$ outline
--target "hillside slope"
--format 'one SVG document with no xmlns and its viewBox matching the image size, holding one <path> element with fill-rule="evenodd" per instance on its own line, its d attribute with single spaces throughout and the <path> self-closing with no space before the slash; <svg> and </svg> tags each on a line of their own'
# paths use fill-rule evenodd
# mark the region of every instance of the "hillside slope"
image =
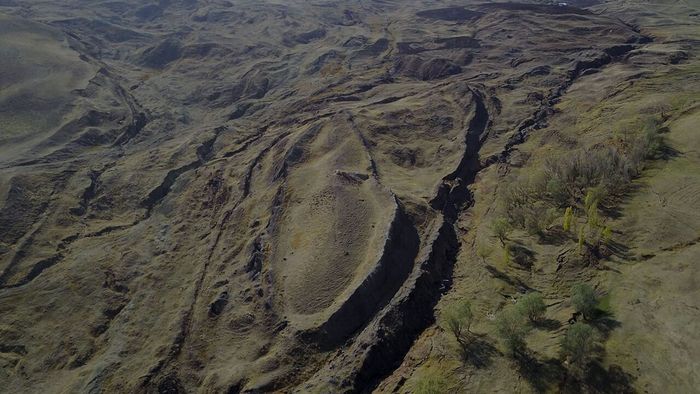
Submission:
<svg viewBox="0 0 700 394">
<path fill-rule="evenodd" d="M 591 392 L 690 391 L 698 384 L 698 349 L 693 340 L 699 308 L 696 262 L 700 224 L 698 135 L 700 9 L 689 2 L 572 1 L 568 5 L 429 1 L 172 1 L 48 1 L 0 2 L 0 259 L 0 382 L 8 392 L 416 392 L 437 369 L 435 384 L 450 392 L 532 392 L 584 389 Z M 605 154 L 604 162 L 618 160 L 626 177 L 591 214 L 584 187 L 560 205 L 549 202 L 551 192 L 529 192 L 575 156 L 585 163 Z M 582 281 L 595 287 L 601 317 L 591 322 L 600 338 L 597 356 L 585 377 L 574 377 L 557 351 L 573 309 L 568 299 L 571 286 Z M 493 319 L 507 305 L 536 289 L 547 303 L 546 324 L 531 330 L 522 357 L 509 357 L 499 341 Z M 435 316 L 458 300 L 469 300 L 475 315 L 472 331 L 479 337 L 462 357 Z M 564 231 L 562 219 L 568 205 L 575 209 L 575 225 L 592 233 L 579 242 L 577 230 Z M 514 229 L 501 242 L 493 237 L 493 224 L 506 217 Z M 510 196 L 527 189 L 528 204 L 516 206 Z M 515 208 L 538 219 L 533 233 Z"/>
</svg>

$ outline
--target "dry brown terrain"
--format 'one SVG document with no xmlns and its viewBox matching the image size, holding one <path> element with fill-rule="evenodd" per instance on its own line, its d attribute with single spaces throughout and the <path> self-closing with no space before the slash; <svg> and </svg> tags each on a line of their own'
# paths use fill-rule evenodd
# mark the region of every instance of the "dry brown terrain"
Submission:
<svg viewBox="0 0 700 394">
<path fill-rule="evenodd" d="M 564 3 L 441 1 L 163 0 L 154 2 L 85 0 L 0 0 L 0 392 L 175 393 L 198 392 L 694 392 L 700 384 L 700 275 L 700 61 L 700 4 L 690 1 L 575 0 Z M 556 216 L 538 237 L 517 227 L 502 244 L 493 236 L 494 220 L 511 214 L 502 202 L 511 185 L 533 177 L 552 160 L 611 147 L 624 152 L 652 118 L 663 144 L 663 154 L 647 158 L 627 189 L 596 219 L 612 232 L 608 254 L 584 253 L 574 234 L 561 230 L 563 209 L 550 209 Z M 558 349 L 572 313 L 568 288 L 581 281 L 594 286 L 604 318 L 592 321 L 601 343 L 586 377 L 573 379 Z M 493 318 L 508 304 L 536 289 L 547 303 L 546 321 L 527 335 L 527 353 L 517 360 L 507 355 L 496 335 Z M 471 301 L 476 339 L 462 356 L 435 317 L 459 298 Z M 427 373 L 438 375 L 431 391 L 425 391 Z M 576 216 L 576 226 L 589 225 L 585 215 Z"/>
</svg>

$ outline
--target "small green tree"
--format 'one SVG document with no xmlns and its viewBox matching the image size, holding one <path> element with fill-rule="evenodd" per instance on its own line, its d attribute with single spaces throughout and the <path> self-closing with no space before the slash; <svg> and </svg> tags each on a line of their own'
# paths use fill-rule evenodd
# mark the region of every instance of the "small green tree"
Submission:
<svg viewBox="0 0 700 394">
<path fill-rule="evenodd" d="M 547 307 L 544 302 L 541 294 L 537 292 L 530 292 L 521 298 L 516 305 L 519 311 L 525 316 L 532 322 L 538 321 L 543 317 Z"/>
<path fill-rule="evenodd" d="M 572 223 L 573 217 L 573 210 L 570 206 L 566 208 L 564 216 L 563 229 L 563 230 L 567 232 L 570 231 Z"/>
<path fill-rule="evenodd" d="M 590 207 L 589 207 L 587 212 L 588 220 L 589 227 L 592 229 L 599 226 L 598 204 L 597 202 L 593 202 Z"/>
<path fill-rule="evenodd" d="M 583 323 L 579 322 L 570 326 L 561 341 L 561 354 L 567 359 L 570 364 L 576 371 L 581 372 L 585 370 L 593 355 L 596 345 L 595 333 L 592 327 Z"/>
<path fill-rule="evenodd" d="M 471 335 L 470 328 L 474 317 L 472 312 L 470 303 L 467 301 L 460 300 L 456 302 L 448 305 L 441 311 L 440 319 L 442 328 L 452 334 L 460 345 L 465 346 L 471 341 Z"/>
<path fill-rule="evenodd" d="M 511 355 L 516 355 L 522 351 L 525 347 L 524 339 L 530 329 L 524 316 L 515 308 L 511 306 L 504 309 L 500 312 L 496 320 L 496 330 L 497 334 L 503 341 L 507 349 Z"/>
<path fill-rule="evenodd" d="M 577 312 L 582 312 L 584 319 L 588 319 L 593 316 L 597 305 L 597 300 L 594 289 L 590 285 L 583 283 L 572 286 L 571 294 L 571 302 Z"/>
<path fill-rule="evenodd" d="M 511 227 L 506 218 L 497 218 L 492 223 L 492 228 L 494 236 L 498 238 L 502 245 L 505 246 L 505 242 L 508 238 L 511 231 Z"/>
</svg>

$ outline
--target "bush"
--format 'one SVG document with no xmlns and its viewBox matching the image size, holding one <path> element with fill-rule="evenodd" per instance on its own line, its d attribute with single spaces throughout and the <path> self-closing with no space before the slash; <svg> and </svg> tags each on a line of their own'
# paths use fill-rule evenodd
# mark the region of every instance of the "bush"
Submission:
<svg viewBox="0 0 700 394">
<path fill-rule="evenodd" d="M 441 311 L 440 321 L 441 319 L 441 327 L 453 335 L 460 345 L 464 345 L 468 344 L 471 338 L 470 329 L 473 319 L 473 315 L 469 301 L 461 301 L 448 305 Z"/>
<path fill-rule="evenodd" d="M 532 235 L 542 235 L 548 226 L 553 222 L 557 215 L 555 210 L 551 209 L 551 204 L 548 203 L 546 193 L 546 181 L 543 176 L 534 176 L 528 179 L 520 180 L 511 183 L 506 190 L 504 194 L 504 203 L 509 223 L 514 226 L 525 230 Z"/>
<path fill-rule="evenodd" d="M 486 258 L 487 258 L 491 255 L 493 251 L 493 247 L 491 245 L 484 243 L 480 243 L 477 247 L 477 255 L 481 258 L 483 262 L 486 262 Z"/>
<path fill-rule="evenodd" d="M 503 194 L 503 198 L 508 224 L 527 231 L 531 235 L 543 236 L 548 228 L 559 214 L 555 208 L 566 208 L 564 219 L 564 231 L 570 231 L 574 222 L 573 211 L 576 206 L 588 217 L 589 230 L 596 231 L 600 227 L 599 208 L 603 212 L 615 206 L 629 189 L 632 179 L 639 176 L 645 160 L 661 158 L 674 153 L 664 142 L 660 127 L 663 119 L 649 118 L 645 124 L 638 125 L 635 132 L 624 138 L 619 149 L 609 146 L 598 146 L 586 149 L 578 149 L 561 156 L 547 159 L 541 170 L 528 178 L 520 179 L 510 182 Z M 504 246 L 509 230 L 501 220 L 498 227 L 494 226 L 494 232 Z M 579 236 L 579 250 L 583 250 L 584 239 L 582 232 Z"/>
<path fill-rule="evenodd" d="M 543 317 L 547 307 L 546 306 L 540 293 L 536 292 L 530 292 L 521 298 L 516 305 L 520 313 L 527 317 L 532 322 L 538 321 Z"/>
<path fill-rule="evenodd" d="M 416 376 L 413 386 L 412 392 L 419 394 L 442 394 L 450 392 L 450 382 L 443 371 L 435 367 L 429 367 L 427 368 L 422 368 Z"/>
<path fill-rule="evenodd" d="M 586 320 L 592 317 L 596 309 L 597 304 L 597 300 L 594 289 L 589 284 L 578 284 L 573 286 L 571 292 L 571 302 L 577 312 L 581 312 Z"/>
<path fill-rule="evenodd" d="M 569 362 L 572 366 L 580 371 L 585 369 L 592 357 L 596 346 L 595 334 L 593 328 L 586 324 L 580 322 L 571 325 L 564 336 L 561 341 L 561 353 Z"/>
<path fill-rule="evenodd" d="M 524 339 L 530 329 L 523 315 L 518 310 L 513 307 L 508 307 L 502 310 L 496 320 L 496 331 L 498 335 L 503 341 L 507 349 L 511 355 L 516 355 L 524 349 L 525 345 Z"/>
<path fill-rule="evenodd" d="M 539 203 L 526 207 L 522 207 L 514 212 L 514 217 L 517 217 L 516 221 L 520 227 L 526 230 L 529 235 L 537 235 L 541 237 L 545 235 L 547 230 L 555 220 L 557 216 L 556 210 L 549 208 L 543 203 Z"/>
<path fill-rule="evenodd" d="M 577 201 L 571 199 L 569 191 L 566 184 L 560 179 L 552 178 L 554 179 L 550 179 L 546 185 L 546 190 L 547 194 L 554 206 L 563 207 L 569 205 Z"/>
</svg>

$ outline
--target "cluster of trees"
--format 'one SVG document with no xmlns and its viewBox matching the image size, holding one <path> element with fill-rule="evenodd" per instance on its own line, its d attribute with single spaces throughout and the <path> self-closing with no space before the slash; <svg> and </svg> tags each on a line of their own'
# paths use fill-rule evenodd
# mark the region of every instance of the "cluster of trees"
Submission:
<svg viewBox="0 0 700 394">
<path fill-rule="evenodd" d="M 613 148 L 598 148 L 600 149 L 574 151 L 565 157 L 547 160 L 542 171 L 526 179 L 515 182 L 505 192 L 503 200 L 506 217 L 496 219 L 492 224 L 493 233 L 503 244 L 512 228 L 524 229 L 528 234 L 544 237 L 557 219 L 563 216 L 562 227 L 565 232 L 576 231 L 577 216 L 582 215 L 586 218 L 586 226 L 578 229 L 579 234 L 585 236 L 586 231 L 591 232 L 595 230 L 600 234 L 605 228 L 600 221 L 599 210 L 611 208 L 628 189 L 632 179 L 637 175 L 623 155 Z"/>
<path fill-rule="evenodd" d="M 525 230 L 530 235 L 545 237 L 556 221 L 563 216 L 562 227 L 565 232 L 573 232 L 577 236 L 580 251 L 586 244 L 596 249 L 609 242 L 613 231 L 602 222 L 599 213 L 614 207 L 629 189 L 633 179 L 639 176 L 647 160 L 666 157 L 668 150 L 661 134 L 661 119 L 650 118 L 645 120 L 639 132 L 625 136 L 616 148 L 611 146 L 577 149 L 558 157 L 550 158 L 530 176 L 511 183 L 503 195 L 505 217 L 494 220 L 492 227 L 494 234 L 504 247 L 510 231 L 514 228 Z M 584 225 L 578 226 L 578 217 L 586 218 Z"/>
<path fill-rule="evenodd" d="M 496 321 L 496 332 L 511 355 L 517 355 L 525 349 L 525 338 L 531 329 L 533 324 L 538 322 L 543 318 L 547 308 L 540 293 L 535 292 L 531 292 L 521 297 L 517 304 L 504 308 L 498 315 Z"/>
<path fill-rule="evenodd" d="M 588 251 L 598 256 L 604 255 L 604 246 L 611 246 L 613 230 L 605 224 L 604 213 L 614 208 L 629 190 L 634 179 L 639 176 L 647 160 L 666 158 L 670 149 L 664 144 L 662 118 L 648 118 L 639 130 L 626 135 L 614 144 L 578 149 L 548 160 L 531 176 L 511 183 L 502 196 L 505 215 L 494 220 L 491 224 L 493 235 L 503 248 L 505 264 L 519 260 L 513 244 L 508 242 L 511 232 L 517 228 L 542 239 L 548 236 L 558 219 L 564 233 L 571 235 L 581 253 Z M 583 372 L 595 355 L 598 341 L 596 331 L 588 322 L 595 318 L 598 302 L 594 289 L 586 284 L 577 284 L 571 288 L 570 301 L 576 312 L 560 342 L 561 356 L 573 371 Z M 526 337 L 533 327 L 544 319 L 547 307 L 540 293 L 532 292 L 520 298 L 518 302 L 502 309 L 495 319 L 495 332 L 510 355 L 516 357 L 526 350 Z M 461 299 L 443 309 L 440 316 L 440 325 L 460 346 L 462 351 L 467 351 L 475 336 L 471 329 L 475 317 L 469 302 Z M 444 389 L 433 379 L 423 379 L 424 386 L 418 392 L 426 393 L 439 392 Z M 494 251 L 490 245 L 478 245 L 477 254 L 484 261 Z"/>
<path fill-rule="evenodd" d="M 541 294 L 537 292 L 532 292 L 521 297 L 517 304 L 501 313 L 497 321 L 497 331 L 510 350 L 518 350 L 523 342 L 524 337 L 530 329 L 525 319 L 531 323 L 536 323 L 543 318 L 547 308 Z M 459 345 L 465 348 L 474 340 L 474 334 L 470 331 L 474 320 L 474 314 L 470 303 L 465 300 L 459 300 L 448 305 L 441 311 L 440 320 L 441 327 L 453 337 Z"/>
<path fill-rule="evenodd" d="M 568 329 L 560 344 L 560 348 L 562 356 L 576 373 L 582 373 L 595 353 L 597 340 L 597 336 L 593 328 L 589 325 L 583 322 L 575 321 Z M 598 301 L 594 290 L 589 284 L 577 284 L 571 288 L 571 303 L 577 314 L 582 314 L 584 322 L 594 318 Z"/>
<path fill-rule="evenodd" d="M 518 199 L 513 199 L 514 194 L 511 188 L 507 204 L 508 217 L 501 217 L 494 220 L 491 224 L 494 237 L 498 239 L 504 250 L 504 260 L 509 263 L 511 255 L 507 243 L 508 237 L 514 228 L 524 229 L 531 235 L 545 236 L 547 232 L 558 217 L 563 216 L 561 227 L 565 233 L 573 234 L 578 246 L 578 251 L 582 253 L 589 249 L 599 256 L 604 255 L 603 247 L 609 247 L 612 240 L 613 229 L 602 221 L 599 213 L 601 204 L 605 199 L 611 197 L 601 185 L 587 189 L 580 205 L 565 207 L 562 215 L 561 210 L 555 207 L 542 208 L 548 203 L 544 200 L 532 201 L 526 204 L 522 203 L 512 204 Z M 578 218 L 582 212 L 585 220 L 581 225 Z M 517 184 L 514 188 L 520 188 Z"/>
<path fill-rule="evenodd" d="M 503 309 L 498 315 L 495 322 L 496 333 L 510 355 L 516 356 L 522 353 L 526 348 L 525 339 L 533 326 L 544 319 L 547 307 L 541 294 L 537 292 L 531 292 L 519 298 L 518 302 Z M 593 355 L 596 342 L 595 332 L 591 326 L 583 322 L 577 321 L 568 327 L 566 335 L 562 338 L 561 347 L 562 356 L 575 368 L 584 369 Z M 474 314 L 470 303 L 465 300 L 460 300 L 445 307 L 442 311 L 440 317 L 440 326 L 465 350 L 474 339 L 471 327 L 474 321 Z M 598 302 L 594 289 L 586 284 L 577 284 L 572 287 L 570 301 L 575 310 L 577 315 L 581 315 L 584 321 L 588 321 L 594 318 Z"/>
</svg>

